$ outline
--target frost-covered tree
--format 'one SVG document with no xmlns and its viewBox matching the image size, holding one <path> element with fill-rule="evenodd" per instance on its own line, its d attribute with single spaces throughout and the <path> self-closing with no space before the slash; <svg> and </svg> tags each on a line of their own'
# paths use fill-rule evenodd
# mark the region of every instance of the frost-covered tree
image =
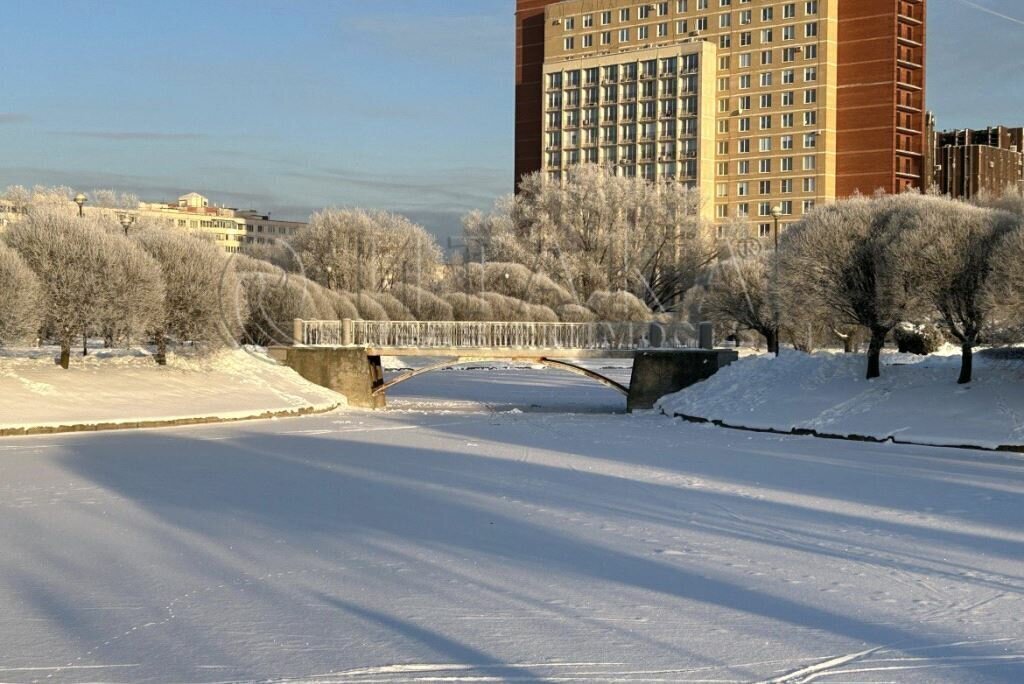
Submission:
<svg viewBox="0 0 1024 684">
<path fill-rule="evenodd" d="M 764 337 L 769 352 L 777 352 L 779 343 L 779 318 L 777 304 L 773 298 L 772 279 L 774 270 L 773 255 L 761 255 L 747 259 L 735 258 L 720 262 L 710 273 L 701 307 L 702 314 L 712 321 L 734 331 L 751 330 Z"/>
<path fill-rule="evenodd" d="M 443 298 L 452 306 L 454 320 L 461 321 L 491 321 L 495 320 L 492 308 L 488 301 L 478 296 L 458 292 L 446 294 Z"/>
<path fill-rule="evenodd" d="M 391 287 L 389 292 L 400 301 L 412 314 L 416 320 L 424 321 L 437 320 L 452 320 L 454 315 L 451 305 L 436 295 L 424 289 L 408 283 L 396 283 Z"/>
<path fill-rule="evenodd" d="M 562 322 L 573 323 L 585 323 L 597 321 L 598 317 L 593 311 L 583 306 L 576 304 L 566 304 L 556 309 L 556 313 Z"/>
<path fill-rule="evenodd" d="M 228 345 L 237 341 L 248 313 L 239 278 L 233 261 L 226 257 L 212 242 L 198 239 L 186 233 L 142 226 L 132 237 L 159 265 L 164 277 L 165 303 L 162 320 L 154 327 L 154 338 L 157 348 L 156 361 L 161 364 L 166 363 L 166 352 L 169 341 L 188 342 L 201 342 L 211 347 Z"/>
<path fill-rule="evenodd" d="M 435 281 L 441 259 L 441 252 L 434 239 L 425 229 L 396 214 L 355 209 L 327 209 L 313 215 L 307 228 L 293 238 L 291 244 L 305 276 L 333 290 L 362 291 L 386 291 L 396 282 L 412 283 L 424 288 Z"/>
<path fill-rule="evenodd" d="M 546 275 L 532 271 L 522 264 L 507 262 L 488 262 L 483 266 L 477 263 L 470 263 L 461 268 L 451 268 L 452 289 L 466 293 L 477 294 L 482 291 L 491 291 L 535 304 L 543 305 L 553 308 L 576 302 L 573 295 Z"/>
<path fill-rule="evenodd" d="M 563 183 L 551 183 L 538 173 L 523 178 L 518 196 L 501 199 L 490 214 L 473 212 L 464 219 L 469 261 L 488 260 L 519 263 L 534 272 L 547 275 L 571 293 L 575 301 L 586 301 L 594 291 L 623 289 L 630 292 L 657 308 L 670 308 L 693 283 L 700 270 L 714 258 L 715 249 L 700 221 L 700 193 L 677 182 L 651 183 L 642 179 L 618 177 L 609 169 L 590 164 L 570 168 Z"/>
<path fill-rule="evenodd" d="M 5 344 L 36 335 L 43 318 L 43 289 L 39 280 L 25 261 L 12 249 L 0 241 L 0 345 Z"/>
<path fill-rule="evenodd" d="M 134 209 L 138 208 L 139 200 L 137 196 L 131 193 L 123 193 L 110 189 L 97 189 L 87 194 L 90 206 L 93 206 L 106 209 Z"/>
<path fill-rule="evenodd" d="M 55 186 L 51 187 L 37 185 L 30 189 L 23 186 L 10 186 L 1 194 L 0 198 L 12 206 L 16 212 L 26 214 L 32 209 L 76 215 L 78 211 L 72 200 L 76 193 L 71 188 L 64 186 Z"/>
<path fill-rule="evenodd" d="M 833 319 L 842 324 L 865 327 L 870 335 L 866 376 L 870 379 L 880 376 L 880 355 L 888 335 L 899 322 L 914 319 L 920 306 L 921 284 L 912 280 L 913 272 L 906 268 L 905 255 L 894 247 L 901 234 L 911 227 L 915 216 L 923 204 L 938 201 L 933 198 L 910 194 L 870 199 L 857 197 L 818 208 L 784 233 L 781 272 L 788 301 L 806 301 L 829 312 Z"/>
<path fill-rule="evenodd" d="M 378 302 L 384 309 L 387 316 L 387 320 L 395 321 L 410 320 L 415 320 L 415 318 L 410 310 L 396 297 L 390 293 L 382 292 L 374 292 L 364 291 L 362 294 L 370 296 Z"/>
<path fill-rule="evenodd" d="M 973 367 L 973 351 L 989 330 L 998 302 L 992 291 L 993 256 L 1006 235 L 1019 225 L 1018 219 L 1008 213 L 978 208 L 953 200 L 938 199 L 920 204 L 911 219 L 912 229 L 904 233 L 896 246 L 915 282 L 919 283 L 926 301 L 933 307 L 938 316 L 937 321 L 947 334 L 961 344 L 962 359 L 959 384 L 971 382 Z"/>
<path fill-rule="evenodd" d="M 270 272 L 262 271 L 242 271 L 240 277 L 246 304 L 247 316 L 243 319 L 244 327 L 243 339 L 249 343 L 259 345 L 288 344 L 292 342 L 294 319 L 314 320 L 335 319 L 337 314 L 328 307 L 335 303 L 314 292 L 314 283 L 298 275 L 280 270 Z"/>
<path fill-rule="evenodd" d="M 503 321 L 542 322 L 558 322 L 558 317 L 547 307 L 531 304 L 522 300 L 493 292 L 486 292 L 479 295 L 490 306 L 492 315 L 494 320 Z"/>
<path fill-rule="evenodd" d="M 161 266 L 136 242 L 125 238 L 122 233 L 108 231 L 102 238 L 104 245 L 101 287 L 102 293 L 92 331 L 102 336 L 108 348 L 120 342 L 129 343 L 140 340 L 159 330 L 161 323 L 166 317 L 165 284 Z"/>
<path fill-rule="evenodd" d="M 345 293 L 348 298 L 353 304 L 358 312 L 358 317 L 367 320 L 385 321 L 389 319 L 387 312 L 383 305 L 367 292 L 360 293 Z"/>
<path fill-rule="evenodd" d="M 993 254 L 992 258 L 989 288 L 998 322 L 993 333 L 1003 342 L 1018 343 L 1024 330 L 1024 269 L 1020 268 L 1024 261 L 1024 228 L 1018 228 L 1004 237 Z"/>
<path fill-rule="evenodd" d="M 75 340 L 84 337 L 96 321 L 104 303 L 105 233 L 87 218 L 81 220 L 69 212 L 33 205 L 24 219 L 8 227 L 4 235 L 5 242 L 18 252 L 38 278 L 43 290 L 44 331 L 60 345 L 60 364 L 65 369 L 69 367 L 71 346 Z"/>
<path fill-rule="evenodd" d="M 586 306 L 602 321 L 617 322 L 628 322 L 649 321 L 653 319 L 653 314 L 644 302 L 629 292 L 620 290 L 612 292 L 606 291 L 596 291 L 588 298 Z"/>
</svg>

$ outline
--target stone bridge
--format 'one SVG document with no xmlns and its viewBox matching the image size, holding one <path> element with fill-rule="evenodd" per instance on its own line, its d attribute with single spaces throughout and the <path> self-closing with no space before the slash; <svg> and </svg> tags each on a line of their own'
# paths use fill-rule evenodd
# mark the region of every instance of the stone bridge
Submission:
<svg viewBox="0 0 1024 684">
<path fill-rule="evenodd" d="M 425 373 L 455 365 L 488 361 L 519 361 L 539 364 L 588 377 L 626 396 L 628 410 L 652 408 L 658 398 L 706 378 L 738 357 L 734 350 L 713 350 L 710 324 L 701 324 L 699 331 L 686 324 L 619 322 L 565 323 L 529 322 L 374 321 L 355 320 L 317 321 L 295 319 L 292 346 L 271 348 L 271 354 L 307 379 L 344 394 L 351 405 L 366 408 L 385 408 L 387 389 Z M 633 358 L 631 381 L 628 387 L 578 363 L 586 359 Z M 386 357 L 426 357 L 432 360 L 422 367 L 385 379 L 381 358 Z"/>
</svg>

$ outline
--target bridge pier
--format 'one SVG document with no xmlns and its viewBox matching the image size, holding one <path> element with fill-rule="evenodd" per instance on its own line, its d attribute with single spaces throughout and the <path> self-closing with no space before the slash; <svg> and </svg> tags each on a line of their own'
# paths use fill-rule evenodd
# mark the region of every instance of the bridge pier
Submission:
<svg viewBox="0 0 1024 684">
<path fill-rule="evenodd" d="M 626 395 L 628 411 L 652 409 L 659 399 L 710 377 L 723 367 L 738 359 L 736 350 L 710 349 L 617 350 L 558 350 L 558 358 L 552 358 L 539 349 L 501 350 L 497 349 L 468 351 L 460 348 L 392 349 L 355 346 L 332 347 L 322 346 L 271 347 L 270 354 L 274 359 L 296 371 L 305 379 L 345 395 L 350 406 L 372 409 L 386 408 L 386 391 L 391 385 L 450 364 L 442 362 L 411 372 L 385 383 L 381 355 L 393 354 L 403 356 L 431 356 L 449 359 L 452 364 L 478 359 L 538 362 L 555 368 L 588 376 Z M 569 362 L 563 358 L 601 358 L 605 356 L 624 358 L 633 357 L 631 380 L 627 388 L 597 372 Z"/>
<path fill-rule="evenodd" d="M 687 349 L 683 350 L 638 350 L 634 358 L 627 402 L 627 411 L 652 409 L 659 399 L 710 377 L 722 368 L 738 359 L 738 351 L 723 349 Z"/>
<path fill-rule="evenodd" d="M 381 409 L 386 407 L 386 398 L 384 392 L 374 393 L 385 381 L 380 356 L 368 353 L 365 347 L 293 347 L 274 347 L 269 350 L 271 357 L 294 370 L 305 379 L 346 396 L 349 405 L 360 408 Z"/>
</svg>

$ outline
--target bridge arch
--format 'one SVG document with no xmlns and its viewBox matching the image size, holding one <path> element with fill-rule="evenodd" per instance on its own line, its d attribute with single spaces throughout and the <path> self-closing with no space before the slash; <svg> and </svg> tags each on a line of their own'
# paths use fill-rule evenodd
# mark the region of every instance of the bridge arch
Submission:
<svg viewBox="0 0 1024 684">
<path fill-rule="evenodd" d="M 540 364 L 548 367 L 582 376 L 596 381 L 628 397 L 629 393 L 629 388 L 593 370 L 562 360 L 544 357 L 530 358 L 513 358 L 497 356 L 489 357 L 451 358 L 403 373 L 382 384 L 376 385 L 373 389 L 373 395 L 384 395 L 388 389 L 424 374 L 447 368 L 474 363 L 489 362 L 530 363 Z"/>
</svg>

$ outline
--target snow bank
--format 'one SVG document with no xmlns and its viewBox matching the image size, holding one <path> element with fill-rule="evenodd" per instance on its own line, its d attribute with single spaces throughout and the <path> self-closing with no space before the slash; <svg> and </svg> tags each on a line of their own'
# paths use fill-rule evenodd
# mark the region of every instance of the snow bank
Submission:
<svg viewBox="0 0 1024 684">
<path fill-rule="evenodd" d="M 1024 360 L 982 355 L 975 357 L 975 381 L 967 386 L 956 385 L 960 357 L 939 354 L 927 357 L 893 354 L 883 355 L 883 377 L 870 381 L 864 380 L 865 362 L 864 356 L 823 353 L 809 355 L 790 351 L 777 359 L 769 356 L 743 358 L 704 382 L 660 400 L 659 407 L 665 414 L 719 421 L 729 426 L 782 431 L 811 431 L 821 435 L 861 437 L 935 445 L 992 448 L 1024 446 Z"/>
<path fill-rule="evenodd" d="M 21 430 L 56 430 L 78 426 L 110 426 L 218 419 L 233 420 L 276 414 L 324 411 L 345 403 L 343 396 L 306 381 L 291 370 L 272 361 L 260 349 L 230 350 L 208 355 L 170 355 L 167 366 L 157 366 L 147 352 L 141 349 L 115 352 L 97 351 L 84 358 L 75 357 L 67 371 L 54 364 L 55 349 L 0 353 L 0 433 Z"/>
</svg>

